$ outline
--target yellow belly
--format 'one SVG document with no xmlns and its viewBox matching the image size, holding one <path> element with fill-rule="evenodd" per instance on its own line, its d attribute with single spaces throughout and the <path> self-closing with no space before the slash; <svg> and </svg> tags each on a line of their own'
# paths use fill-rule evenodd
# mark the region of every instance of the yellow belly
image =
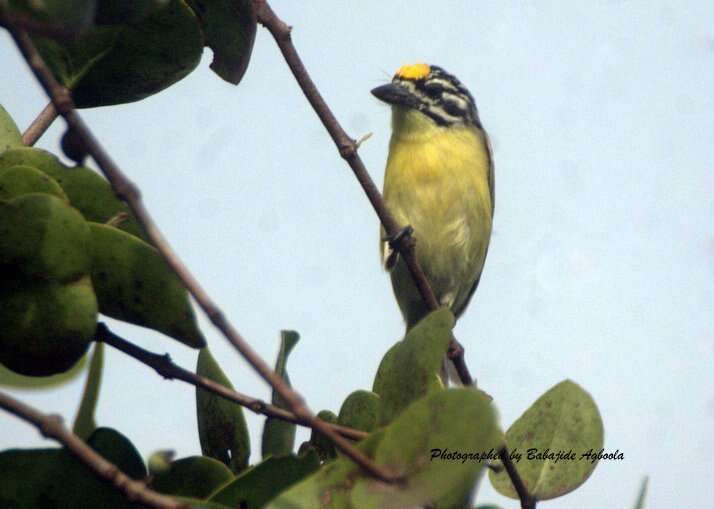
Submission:
<svg viewBox="0 0 714 509">
<path fill-rule="evenodd" d="M 385 175 L 384 196 L 386 203 L 401 225 L 412 225 L 415 231 L 417 258 L 431 284 L 437 299 L 442 305 L 450 307 L 457 317 L 461 314 L 482 271 L 492 227 L 492 200 L 489 188 L 490 155 L 483 133 L 474 127 L 462 127 L 432 128 L 415 132 L 395 130 L 390 145 L 390 152 Z M 391 274 L 394 292 L 408 326 L 412 326 L 425 314 L 426 310 L 405 266 L 400 259 Z"/>
</svg>

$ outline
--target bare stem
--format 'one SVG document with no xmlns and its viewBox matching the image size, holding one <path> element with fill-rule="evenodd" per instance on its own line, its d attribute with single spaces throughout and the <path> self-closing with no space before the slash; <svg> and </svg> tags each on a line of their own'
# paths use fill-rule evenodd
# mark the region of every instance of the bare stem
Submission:
<svg viewBox="0 0 714 509">
<path fill-rule="evenodd" d="M 33 146 L 46 131 L 58 116 L 58 113 L 51 101 L 46 106 L 22 135 L 23 144 L 29 146 Z"/>
<path fill-rule="evenodd" d="M 297 417 L 328 437 L 336 447 L 357 464 L 368 474 L 385 482 L 395 482 L 399 478 L 388 469 L 374 462 L 312 413 L 299 393 L 289 386 L 255 351 L 233 326 L 173 250 L 160 231 L 143 203 L 139 189 L 117 166 L 88 128 L 76 111 L 70 92 L 58 83 L 44 62 L 27 33 L 21 30 L 10 29 L 11 34 L 28 64 L 59 112 L 64 118 L 70 128 L 74 129 L 83 142 L 88 151 L 110 183 L 116 195 L 127 203 L 155 247 L 181 280 L 189 292 L 214 325 L 258 373 L 286 402 Z"/>
<path fill-rule="evenodd" d="M 499 456 L 514 487 L 521 501 L 521 509 L 535 509 L 536 505 L 536 500 L 529 492 L 511 459 L 506 447 L 504 446 L 499 452 Z"/>
<path fill-rule="evenodd" d="M 114 333 L 104 323 L 98 323 L 95 339 L 105 343 L 154 369 L 158 374 L 167 379 L 175 379 L 205 390 L 225 399 L 236 403 L 256 413 L 304 426 L 310 426 L 307 422 L 300 419 L 294 414 L 284 409 L 267 403 L 259 399 L 248 396 L 185 369 L 172 362 L 168 354 L 162 355 L 148 351 L 130 342 Z M 366 432 L 343 426 L 325 423 L 331 428 L 344 437 L 356 440 L 360 440 L 368 436 Z"/>
<path fill-rule="evenodd" d="M 378 189 L 369 175 L 357 151 L 358 143 L 348 136 L 326 103 L 306 69 L 291 39 L 291 28 L 276 15 L 266 0 L 252 0 L 257 19 L 273 36 L 298 84 L 335 144 L 341 156 L 349 165 L 376 213 L 388 237 L 395 240 L 392 245 L 401 255 L 423 300 L 430 310 L 438 309 L 439 305 L 428 281 L 416 258 L 414 237 L 398 223 L 388 209 Z M 464 348 L 453 338 L 449 351 L 455 354 L 448 356 L 454 363 L 462 383 L 466 385 L 472 385 L 473 381 L 464 359 Z"/>
<path fill-rule="evenodd" d="M 137 502 L 156 509 L 190 509 L 189 505 L 183 504 L 149 489 L 140 481 L 132 479 L 96 452 L 78 437 L 65 428 L 60 416 L 44 414 L 0 391 L 0 407 L 35 426 L 44 437 L 55 439 L 65 446 L 67 450 L 83 463 L 98 477 L 112 486 L 123 494 L 129 501 Z"/>
</svg>

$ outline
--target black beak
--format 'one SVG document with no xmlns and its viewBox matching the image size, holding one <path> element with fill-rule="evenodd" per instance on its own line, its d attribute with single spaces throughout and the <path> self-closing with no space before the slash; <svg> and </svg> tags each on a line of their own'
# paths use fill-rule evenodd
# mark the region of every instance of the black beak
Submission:
<svg viewBox="0 0 714 509">
<path fill-rule="evenodd" d="M 375 97 L 384 102 L 389 104 L 410 107 L 415 107 L 418 102 L 415 96 L 405 88 L 398 84 L 393 83 L 389 83 L 372 89 L 371 92 Z"/>
</svg>

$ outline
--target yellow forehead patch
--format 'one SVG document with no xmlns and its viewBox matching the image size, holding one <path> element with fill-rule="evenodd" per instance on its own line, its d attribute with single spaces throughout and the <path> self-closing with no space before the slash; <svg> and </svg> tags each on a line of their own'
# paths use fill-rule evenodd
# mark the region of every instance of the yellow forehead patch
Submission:
<svg viewBox="0 0 714 509">
<path fill-rule="evenodd" d="M 422 79 L 426 77 L 430 72 L 430 65 L 423 63 L 417 63 L 419 64 L 404 65 L 398 69 L 395 76 L 404 79 L 413 80 Z"/>
</svg>

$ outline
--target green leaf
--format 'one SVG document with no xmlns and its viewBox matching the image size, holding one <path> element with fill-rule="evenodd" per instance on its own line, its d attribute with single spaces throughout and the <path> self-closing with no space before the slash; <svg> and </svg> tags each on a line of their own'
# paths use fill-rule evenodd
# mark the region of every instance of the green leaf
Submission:
<svg viewBox="0 0 714 509">
<path fill-rule="evenodd" d="M 219 461 L 230 467 L 233 472 L 237 473 L 247 468 L 250 451 L 250 440 L 242 408 L 241 406 L 197 387 L 196 392 L 196 402 L 199 438 L 203 454 Z M 199 354 L 196 371 L 197 375 L 210 379 L 228 388 L 234 388 L 206 346 Z"/>
<path fill-rule="evenodd" d="M 310 443 L 318 453 L 322 462 L 326 461 L 336 457 L 336 450 L 332 441 L 320 432 L 313 428 L 311 434 Z M 328 410 L 322 410 L 317 415 L 318 418 L 326 422 L 334 424 L 337 423 L 337 416 L 332 412 Z"/>
<path fill-rule="evenodd" d="M 130 2 L 118 2 L 115 0 L 97 0 L 97 8 L 95 16 L 95 24 L 100 25 L 109 25 L 136 24 L 145 18 L 149 15 L 167 4 L 169 0 L 133 0 Z"/>
<path fill-rule="evenodd" d="M 645 477 L 642 481 L 637 499 L 635 504 L 634 509 L 645 509 L 645 502 L 648 489 L 648 485 L 649 477 Z"/>
<path fill-rule="evenodd" d="M 2 105 L 0 105 L 0 153 L 10 148 L 21 146 L 23 147 L 22 136 L 17 126 L 12 118 Z"/>
<path fill-rule="evenodd" d="M 374 459 L 378 464 L 387 465 L 399 474 L 406 476 L 406 484 L 399 486 L 386 486 L 370 477 L 357 480 L 352 496 L 353 505 L 360 508 L 385 507 L 411 507 L 427 505 L 438 507 L 461 507 L 469 500 L 478 476 L 485 463 L 474 458 L 465 460 L 461 458 L 449 460 L 435 457 L 436 451 L 444 452 L 445 459 L 449 451 L 457 454 L 480 453 L 482 458 L 495 456 L 502 442 L 502 434 L 496 422 L 496 417 L 489 398 L 482 393 L 468 388 L 435 392 L 418 401 L 406 409 L 387 429 L 384 438 L 379 444 Z"/>
<path fill-rule="evenodd" d="M 95 0 L 10 0 L 9 5 L 10 9 L 27 14 L 34 18 L 38 21 L 55 25 L 68 29 L 79 31 L 87 27 L 91 24 L 94 15 L 95 5 Z"/>
<path fill-rule="evenodd" d="M 343 426 L 349 427 L 363 431 L 370 432 L 377 429 L 381 402 L 379 395 L 373 392 L 364 390 L 357 390 L 350 394 L 343 403 L 340 410 L 337 423 Z"/>
<path fill-rule="evenodd" d="M 231 470 L 221 462 L 211 458 L 202 456 L 193 456 L 173 461 L 167 471 L 155 474 L 149 486 L 152 489 L 164 494 L 203 499 L 207 498 L 212 492 L 234 479 Z"/>
<path fill-rule="evenodd" d="M 198 327 L 188 293 L 178 277 L 154 248 L 140 239 L 111 226 L 90 222 L 92 257 L 91 277 L 96 292 L 100 313 L 124 321 L 159 331 L 193 348 L 205 347 L 205 340 Z"/>
<path fill-rule="evenodd" d="M 177 496 L 173 496 L 172 498 L 187 505 L 193 509 L 235 509 L 221 504 L 200 500 L 194 498 Z"/>
<path fill-rule="evenodd" d="M 213 51 L 213 60 L 210 68 L 223 79 L 233 84 L 238 84 L 243 76 L 248 66 L 257 29 L 256 19 L 251 0 L 189 0 L 189 4 L 195 11 L 201 23 L 206 39 L 206 43 Z"/>
<path fill-rule="evenodd" d="M 0 154 L 0 172 L 4 172 L 16 165 L 24 165 L 40 170 L 59 184 L 69 200 L 72 206 L 79 210 L 86 220 L 103 224 L 120 213 L 126 215 L 127 219 L 118 225 L 119 228 L 141 238 L 145 238 L 143 231 L 126 204 L 119 200 L 114 193 L 108 181 L 92 169 L 80 166 L 69 167 L 61 163 L 55 155 L 40 149 L 28 147 L 22 147 L 8 150 Z"/>
<path fill-rule="evenodd" d="M 58 387 L 67 383 L 79 376 L 87 365 L 87 355 L 84 355 L 74 366 L 67 371 L 55 375 L 44 377 L 29 376 L 21 375 L 12 371 L 0 364 L 0 386 L 12 387 L 25 390 L 44 390 L 54 387 Z"/>
<path fill-rule="evenodd" d="M 597 407 L 591 396 L 575 383 L 566 379 L 543 394 L 506 432 L 506 441 L 512 455 L 520 451 L 522 458 L 515 465 L 526 487 L 537 500 L 552 499 L 572 491 L 586 481 L 598 463 L 582 456 L 589 451 L 595 454 L 602 449 L 604 438 L 603 424 Z M 489 472 L 491 483 L 498 492 L 511 498 L 518 498 L 506 472 L 502 469 L 501 473 Z"/>
<path fill-rule="evenodd" d="M 165 89 L 187 75 L 198 65 L 203 49 L 203 36 L 198 20 L 184 0 L 170 0 L 167 4 L 135 24 L 131 24 L 115 27 L 98 27 L 71 43 L 61 43 L 47 39 L 37 39 L 38 48 L 59 81 L 71 90 L 76 105 L 81 108 L 111 105 L 137 101 Z"/>
<path fill-rule="evenodd" d="M 90 244 L 90 233 L 86 222 L 79 212 L 57 196 L 44 193 L 31 193 L 19 196 L 9 201 L 0 201 L 0 270 L 9 269 L 12 276 L 61 283 L 71 282 L 88 273 L 92 262 L 89 248 Z"/>
<path fill-rule="evenodd" d="M 73 432 L 81 438 L 85 440 L 94 432 L 97 427 L 95 419 L 95 413 L 100 390 L 104 360 L 104 344 L 101 342 L 95 342 L 91 360 L 80 406 L 73 427 Z"/>
<path fill-rule="evenodd" d="M 71 508 L 76 507 L 100 507 L 108 509 L 131 509 L 135 505 L 117 490 L 111 489 L 82 463 L 64 449 L 53 448 L 51 449 L 13 449 L 0 452 L 0 498 L 3 507 L 11 507 L 15 509 L 33 509 L 39 507 Z M 116 431 L 106 428 L 98 428 L 89 439 L 88 443 L 94 450 L 135 480 L 146 476 L 144 465 L 134 446 L 122 435 Z"/>
<path fill-rule="evenodd" d="M 391 348 L 381 361 L 372 390 L 381 397 L 380 424 L 386 424 L 390 422 L 410 404 L 427 394 L 443 387 L 438 377 L 447 348 L 452 336 L 451 332 L 454 322 L 453 314 L 445 307 L 429 314 L 409 331 L 406 337 Z"/>
<path fill-rule="evenodd" d="M 262 438 L 261 450 L 263 459 L 271 455 L 275 456 L 286 455 L 292 453 L 294 446 L 296 425 L 279 419 L 268 417 L 265 423 Z M 275 367 L 275 372 L 285 380 L 288 385 L 290 385 L 290 380 L 287 371 L 287 360 L 290 353 L 299 340 L 299 334 L 294 331 L 285 330 L 281 332 L 281 343 Z M 272 400 L 272 404 L 281 408 L 290 410 L 289 406 L 277 392 L 273 389 Z"/>
<path fill-rule="evenodd" d="M 268 504 L 265 509 L 290 509 L 316 507 L 325 508 L 352 508 L 350 501 L 350 496 L 356 477 L 363 475 L 358 465 L 346 458 L 339 458 L 322 466 L 313 475 L 294 485 Z M 384 436 L 384 431 L 380 430 L 372 434 L 358 444 L 357 448 L 371 457 Z"/>
<path fill-rule="evenodd" d="M 0 200 L 9 200 L 30 193 L 42 193 L 51 194 L 59 198 L 64 202 L 69 204 L 69 199 L 57 182 L 48 175 L 38 169 L 25 165 L 17 165 L 13 166 L 0 168 Z"/>
<path fill-rule="evenodd" d="M 323 466 L 317 473 L 291 488 L 267 507 L 274 509 L 283 509 L 299 507 L 354 508 L 362 509 L 381 508 L 407 508 L 423 506 L 442 508 L 463 507 L 469 500 L 484 462 L 474 459 L 464 461 L 460 458 L 450 460 L 434 457 L 435 451 L 447 451 L 459 453 L 480 453 L 482 459 L 495 454 L 502 443 L 502 438 L 490 400 L 480 392 L 469 389 L 451 389 L 430 394 L 411 405 L 385 429 L 375 432 L 357 446 L 378 464 L 386 466 L 405 479 L 400 484 L 388 485 L 367 476 L 356 465 L 346 458 L 340 458 Z"/>
<path fill-rule="evenodd" d="M 305 455 L 297 456 L 292 454 L 279 457 L 270 457 L 259 464 L 245 471 L 233 481 L 220 489 L 210 497 L 209 501 L 220 503 L 230 507 L 239 507 L 243 509 L 255 509 L 262 508 L 266 503 L 291 486 L 319 468 L 320 461 L 316 451 L 308 451 Z"/>
</svg>

